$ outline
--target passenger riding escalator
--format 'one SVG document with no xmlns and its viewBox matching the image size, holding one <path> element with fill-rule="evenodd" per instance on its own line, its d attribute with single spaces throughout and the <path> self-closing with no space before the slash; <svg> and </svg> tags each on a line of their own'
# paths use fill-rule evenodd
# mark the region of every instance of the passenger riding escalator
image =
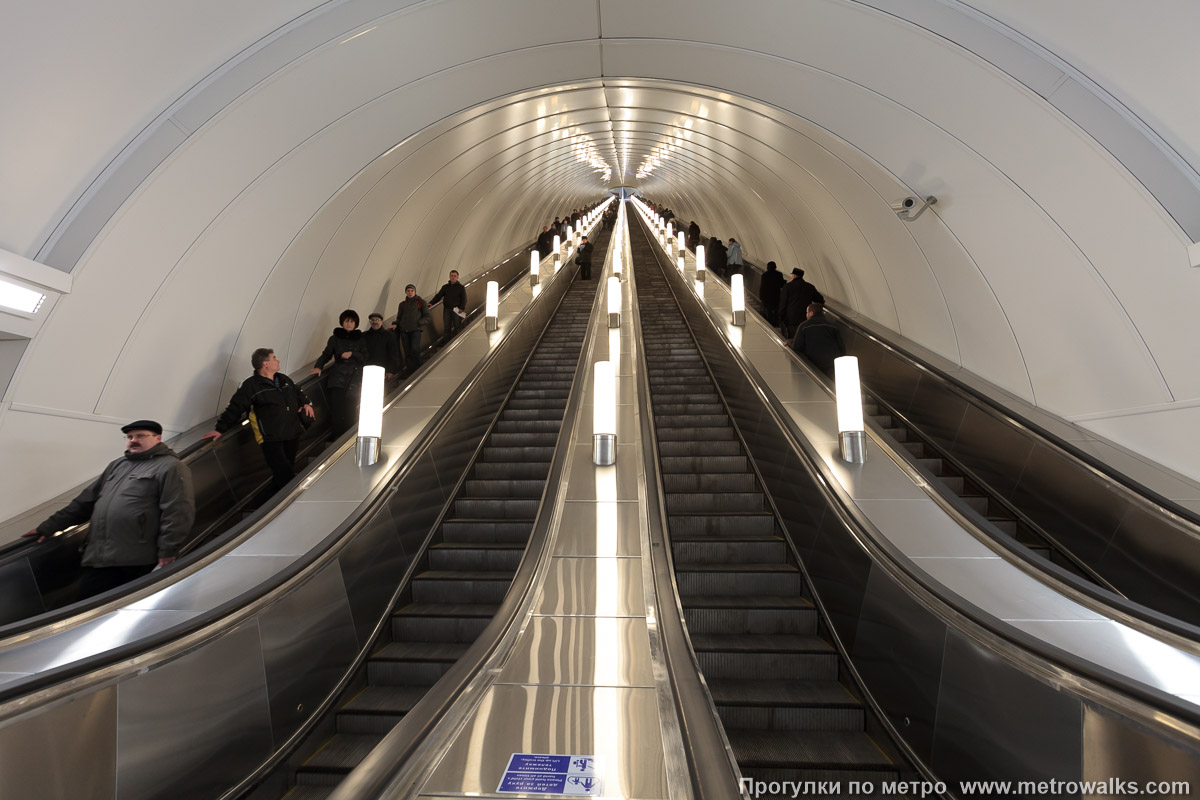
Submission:
<svg viewBox="0 0 1200 800">
<path fill-rule="evenodd" d="M 366 662 L 359 686 L 335 712 L 330 732 L 290 774 L 294 787 L 288 798 L 325 798 L 466 651 L 492 619 L 521 561 L 546 489 L 546 482 L 594 301 L 597 282 L 578 280 L 570 287 L 476 455 L 423 558 L 424 569 L 416 573 L 392 616 L 391 641 L 377 648 Z M 596 250 L 605 248 L 608 234 L 602 235 Z"/>
<path fill-rule="evenodd" d="M 641 229 L 632 229 L 631 240 L 643 339 L 647 342 L 646 362 L 675 576 L 691 642 L 743 777 L 766 781 L 891 781 L 909 770 L 888 742 L 868 735 L 865 706 L 847 677 L 839 653 L 824 633 L 827 626 L 809 598 L 804 578 L 717 386 L 658 265 L 651 244 Z"/>
</svg>

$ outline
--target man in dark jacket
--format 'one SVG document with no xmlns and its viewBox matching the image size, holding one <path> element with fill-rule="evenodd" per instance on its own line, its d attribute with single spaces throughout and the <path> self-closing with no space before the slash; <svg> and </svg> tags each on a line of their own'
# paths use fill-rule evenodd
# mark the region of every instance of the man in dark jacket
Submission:
<svg viewBox="0 0 1200 800">
<path fill-rule="evenodd" d="M 140 420 L 121 427 L 126 439 L 126 452 L 107 466 L 99 478 L 62 509 L 25 535 L 45 538 L 70 526 L 90 522 L 77 598 L 82 599 L 102 593 L 149 573 L 157 566 L 166 566 L 174 561 L 191 531 L 195 516 L 194 496 L 190 471 L 162 440 L 162 425 L 150 420 Z"/>
<path fill-rule="evenodd" d="M 576 252 L 575 263 L 580 266 L 580 277 L 584 280 L 591 280 L 592 254 L 594 247 L 588 240 L 586 235 L 581 237 L 581 244 Z"/>
<path fill-rule="evenodd" d="M 426 302 L 416 294 L 415 284 L 408 284 L 405 289 L 405 299 L 400 302 L 396 319 L 391 329 L 396 331 L 404 350 L 407 370 L 411 375 L 420 365 L 420 353 L 424 326 L 431 323 L 432 317 Z"/>
<path fill-rule="evenodd" d="M 800 323 L 805 319 L 808 306 L 813 303 L 824 303 L 824 299 L 815 286 L 803 279 L 804 271 L 798 268 L 792 270 L 792 279 L 782 290 L 779 303 L 780 328 L 785 339 L 791 339 Z"/>
<path fill-rule="evenodd" d="M 709 241 L 706 248 L 706 268 L 710 274 L 714 274 L 720 277 L 724 278 L 727 264 L 727 251 L 725 246 L 718 237 L 712 236 Z"/>
<path fill-rule="evenodd" d="M 834 360 L 846 354 L 845 344 L 838 328 L 825 316 L 823 304 L 813 303 L 807 307 L 807 319 L 799 325 L 791 344 L 793 350 L 810 361 L 820 370 L 830 378 L 834 377 Z"/>
<path fill-rule="evenodd" d="M 390 381 L 395 379 L 400 370 L 400 361 L 399 346 L 394 333 L 382 328 L 383 318 L 380 313 L 371 313 L 369 317 L 369 328 L 363 333 L 367 348 L 367 356 L 366 365 L 382 366 L 385 370 L 386 380 Z"/>
<path fill-rule="evenodd" d="M 701 233 L 699 225 L 693 220 L 689 224 L 687 231 L 686 242 L 686 247 L 693 251 L 700 242 L 700 235 Z"/>
<path fill-rule="evenodd" d="M 467 295 L 465 287 L 459 281 L 459 274 L 457 270 L 450 270 L 448 280 L 430 300 L 430 305 L 442 301 L 443 323 L 443 330 L 447 338 L 451 337 L 460 330 L 463 324 L 467 308 Z M 546 256 L 552 246 L 552 242 L 547 251 L 539 253 L 542 257 Z"/>
<path fill-rule="evenodd" d="M 214 430 L 208 432 L 201 438 L 214 440 L 239 425 L 248 416 L 256 440 L 273 475 L 272 493 L 282 488 L 294 477 L 294 465 L 299 439 L 303 431 L 300 414 L 312 419 L 316 415 L 304 392 L 287 375 L 279 371 L 280 363 L 272 348 L 258 348 L 252 353 L 251 364 L 256 372 L 241 384 L 218 419 Z"/>
<path fill-rule="evenodd" d="M 785 283 L 785 277 L 777 269 L 776 261 L 769 261 L 765 272 L 760 279 L 759 298 L 763 306 L 767 320 L 773 327 L 779 324 L 779 307 L 781 290 Z"/>
</svg>

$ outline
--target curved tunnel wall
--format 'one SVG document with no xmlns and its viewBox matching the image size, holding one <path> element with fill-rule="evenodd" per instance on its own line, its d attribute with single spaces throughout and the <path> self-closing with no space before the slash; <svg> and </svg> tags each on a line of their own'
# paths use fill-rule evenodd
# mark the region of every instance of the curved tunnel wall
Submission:
<svg viewBox="0 0 1200 800">
<path fill-rule="evenodd" d="M 149 415 L 180 431 L 216 413 L 246 373 L 251 349 L 274 345 L 289 370 L 312 362 L 342 307 L 391 312 L 409 281 L 429 297 L 453 267 L 468 276 L 531 239 L 555 214 L 600 198 L 607 187 L 596 163 L 612 167 L 611 185 L 628 184 L 723 237 L 737 236 L 751 258 L 803 266 L 818 285 L 847 305 L 1009 391 L 1195 477 L 1190 446 L 1172 431 L 1200 423 L 1200 377 L 1193 365 L 1198 271 L 1189 267 L 1178 202 L 1169 210 L 1112 152 L 1044 97 L 955 40 L 861 2 L 720 4 L 442 1 L 417 3 L 326 3 L 231 58 L 237 37 L 212 38 L 213 73 L 139 134 L 69 213 L 71 190 L 42 200 L 42 218 L 0 230 L 1 245 L 72 272 L 74 283 L 25 350 L 0 414 L 0 465 L 11 478 L 0 489 L 0 518 L 83 480 L 116 452 L 121 421 Z M 908 194 L 936 194 L 940 203 L 915 223 L 901 223 L 888 205 Z M 652 154 L 660 164 L 638 178 Z M 88 171 L 73 163 L 77 184 Z"/>
</svg>

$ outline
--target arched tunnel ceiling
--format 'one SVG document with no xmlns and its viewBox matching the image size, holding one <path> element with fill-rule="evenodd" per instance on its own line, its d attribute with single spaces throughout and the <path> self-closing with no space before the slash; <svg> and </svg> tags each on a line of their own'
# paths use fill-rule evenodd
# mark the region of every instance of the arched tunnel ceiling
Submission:
<svg viewBox="0 0 1200 800">
<path fill-rule="evenodd" d="M 751 259 L 803 267 L 826 294 L 1000 387 L 1191 475 L 1193 448 L 1174 433 L 1200 423 L 1200 376 L 1193 367 L 1198 273 L 1188 265 L 1189 227 L 1200 221 L 1200 186 L 1192 166 L 1200 124 L 1185 112 L 1150 114 L 1166 104 L 1148 76 L 1111 80 L 1112 69 L 1092 68 L 1093 80 L 1051 49 L 1064 40 L 1078 60 L 1100 57 L 1078 31 L 1051 24 L 1054 35 L 1037 44 L 1039 11 L 1028 4 L 928 2 L 518 2 L 439 0 L 435 2 L 275 3 L 251 13 L 227 4 L 186 4 L 174 62 L 161 49 L 99 50 L 83 31 L 65 40 L 88 43 L 101 80 L 127 73 L 134 86 L 111 89 L 110 108 L 76 97 L 98 123 L 52 131 L 53 149 L 5 132 L 31 158 L 3 165 L 26 193 L 23 204 L 6 197 L 0 247 L 72 273 L 72 291 L 55 303 L 21 356 L 0 417 L 0 462 L 55 465 L 54 470 L 25 469 L 0 492 L 0 518 L 81 480 L 112 455 L 114 426 L 131 417 L 153 416 L 179 431 L 215 414 L 246 372 L 249 351 L 270 344 L 293 371 L 312 361 L 342 307 L 391 312 L 408 281 L 430 295 L 453 266 L 469 276 L 528 242 L 555 215 L 600 198 L 610 185 L 631 185 L 715 234 L 739 238 Z M 71 64 L 7 97 L 30 111 L 52 107 L 50 89 L 89 87 L 83 64 Z M 938 195 L 935 209 L 913 224 L 900 222 L 889 206 L 907 194 Z M 146 8 L 129 3 L 144 28 L 163 24 Z M 147 76 L 128 67 L 145 57 L 165 67 Z M 1080 91 L 1110 110 L 1107 118 L 1081 100 Z M 80 457 L 64 470 L 58 454 L 68 449 Z M 1195 22 L 1195 9 L 1176 6 L 1172 12 Z M 22 44 L 9 58 L 35 58 Z M 224 14 L 244 24 L 214 24 Z"/>
</svg>

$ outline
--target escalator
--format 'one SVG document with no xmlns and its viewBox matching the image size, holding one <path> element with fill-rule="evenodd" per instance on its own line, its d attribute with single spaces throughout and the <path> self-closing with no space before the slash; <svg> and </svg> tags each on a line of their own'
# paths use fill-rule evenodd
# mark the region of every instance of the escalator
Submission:
<svg viewBox="0 0 1200 800">
<path fill-rule="evenodd" d="M 845 677 L 845 666 L 811 600 L 801 571 L 718 388 L 657 263 L 653 247 L 640 228 L 630 232 L 643 339 L 655 345 L 646 349 L 646 365 L 675 579 L 691 642 L 742 776 L 764 781 L 892 781 L 909 770 L 886 740 L 867 734 L 867 713 L 857 692 Z"/>
<path fill-rule="evenodd" d="M 1151 486 L 1139 483 L 1054 432 L 915 355 L 833 303 L 825 312 L 840 325 L 849 355 L 857 356 L 865 393 L 872 403 L 864 411 L 897 441 L 898 448 L 942 495 L 1002 547 L 1093 599 L 1096 603 L 1173 634 L 1200 642 L 1200 515 Z M 744 271 L 748 306 L 764 312 L 757 298 L 760 270 L 748 262 Z M 1166 483 L 1187 495 L 1195 489 Z"/>
<path fill-rule="evenodd" d="M 273 503 L 270 473 L 248 424 L 211 443 L 196 440 L 176 452 L 192 473 L 196 504 L 196 518 L 191 535 L 182 547 L 177 564 L 95 597 L 76 603 L 81 553 L 88 531 L 85 523 L 42 543 L 22 538 L 0 547 L 0 640 L 63 620 L 167 578 L 198 556 L 220 546 L 234 529 L 242 529 L 244 520 L 261 517 Z M 301 436 L 296 460 L 297 474 L 303 476 L 308 465 L 327 448 L 330 421 L 323 377 L 297 380 L 316 410 L 315 420 Z M 526 252 L 523 247 L 496 266 L 468 282 L 469 320 L 482 309 L 485 283 L 494 279 L 505 289 L 526 276 L 525 262 L 515 256 Z M 442 316 L 435 313 L 423 349 L 423 361 L 429 360 L 447 341 L 441 332 Z M 186 441 L 213 427 L 212 419 L 182 436 Z M 83 486 L 67 494 L 72 498 Z"/>
<path fill-rule="evenodd" d="M 539 510 L 596 293 L 596 283 L 577 279 L 567 292 L 447 508 L 418 570 L 393 614 L 389 641 L 378 647 L 368 659 L 358 685 L 334 714 L 333 729 L 292 772 L 290 798 L 325 798 L 467 650 L 492 619 L 520 563 Z M 602 234 L 596 248 L 607 247 L 607 234 Z"/>
</svg>

